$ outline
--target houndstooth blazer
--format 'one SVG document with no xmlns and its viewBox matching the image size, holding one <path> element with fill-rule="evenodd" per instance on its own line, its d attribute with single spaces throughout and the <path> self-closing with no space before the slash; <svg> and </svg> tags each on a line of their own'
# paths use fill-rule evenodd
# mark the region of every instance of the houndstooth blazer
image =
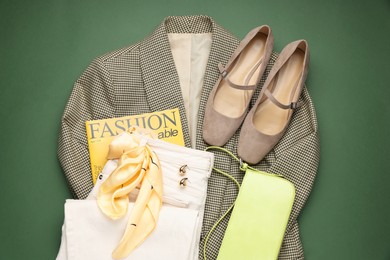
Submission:
<svg viewBox="0 0 390 260">
<path fill-rule="evenodd" d="M 76 198 L 85 198 L 93 187 L 85 129 L 85 121 L 145 113 L 179 107 L 186 146 L 191 147 L 186 115 L 178 77 L 169 44 L 167 33 L 212 33 L 212 44 L 206 69 L 199 111 L 196 148 L 202 150 L 207 147 L 202 138 L 202 127 L 205 107 L 209 93 L 219 76 L 218 62 L 225 64 L 239 43 L 238 39 L 214 22 L 212 18 L 204 16 L 184 16 L 180 17 L 167 17 L 153 33 L 140 42 L 96 58 L 89 66 L 76 82 L 64 112 L 62 119 L 59 139 L 58 156 L 71 190 Z M 304 259 L 303 250 L 300 240 L 297 218 L 309 195 L 314 181 L 319 161 L 319 144 L 315 111 L 311 100 L 305 87 L 301 97 L 304 105 L 295 111 L 288 130 L 278 144 L 255 168 L 262 170 L 281 174 L 294 183 L 296 188 L 296 197 L 279 257 L 279 259 Z M 204 238 L 212 226 L 234 201 L 238 192 L 234 183 L 218 173 L 214 171 L 209 180 L 207 197 L 201 238 L 200 259 L 203 259 Z M 237 163 L 224 153 L 216 151 L 215 156 L 215 167 L 229 173 L 241 182 L 243 175 Z M 207 245 L 207 259 L 216 259 L 229 218 L 225 218 L 212 234 Z M 251 106 L 255 102 L 264 80 L 278 55 L 274 52 L 265 74 L 251 101 Z M 235 153 L 237 147 L 239 130 L 224 147 Z"/>
</svg>

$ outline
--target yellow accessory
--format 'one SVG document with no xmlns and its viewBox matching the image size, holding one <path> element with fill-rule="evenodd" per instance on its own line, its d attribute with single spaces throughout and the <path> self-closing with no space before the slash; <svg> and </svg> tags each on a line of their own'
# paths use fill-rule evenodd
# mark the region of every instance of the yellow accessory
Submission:
<svg viewBox="0 0 390 260">
<path fill-rule="evenodd" d="M 97 200 L 99 207 L 104 214 L 114 220 L 122 217 L 126 214 L 129 202 L 129 193 L 139 186 L 140 190 L 129 218 L 125 232 L 119 244 L 112 254 L 113 259 L 117 259 L 126 257 L 149 236 L 156 226 L 162 204 L 162 193 L 163 191 L 161 165 L 157 156 L 146 143 L 146 138 L 132 133 L 125 132 L 113 140 L 110 145 L 108 159 L 118 159 L 118 163 L 117 167 L 100 187 L 97 196 Z"/>
</svg>

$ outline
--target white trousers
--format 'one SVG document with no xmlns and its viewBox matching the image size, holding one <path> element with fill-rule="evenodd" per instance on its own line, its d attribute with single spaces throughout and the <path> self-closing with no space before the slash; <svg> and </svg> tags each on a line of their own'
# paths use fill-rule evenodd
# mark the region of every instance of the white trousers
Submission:
<svg viewBox="0 0 390 260">
<path fill-rule="evenodd" d="M 150 236 L 125 259 L 138 260 L 159 259 L 175 260 L 198 259 L 199 243 L 207 189 L 207 182 L 212 170 L 214 157 L 212 153 L 187 148 L 154 139 L 147 139 L 147 143 L 158 155 L 161 165 L 163 177 L 163 204 L 156 227 Z M 118 220 L 111 220 L 100 211 L 96 201 L 96 195 L 99 187 L 117 166 L 117 160 L 110 160 L 106 164 L 93 189 L 86 200 L 66 200 L 64 208 L 65 218 L 62 230 L 62 236 L 60 249 L 56 259 L 61 260 L 105 260 L 112 259 L 111 254 L 119 243 L 127 224 L 127 220 L 132 208 L 137 192 L 130 194 L 130 205 L 126 216 Z M 188 178 L 185 186 L 180 185 L 180 181 L 184 178 Z M 180 167 L 185 166 L 185 175 L 180 175 Z"/>
</svg>

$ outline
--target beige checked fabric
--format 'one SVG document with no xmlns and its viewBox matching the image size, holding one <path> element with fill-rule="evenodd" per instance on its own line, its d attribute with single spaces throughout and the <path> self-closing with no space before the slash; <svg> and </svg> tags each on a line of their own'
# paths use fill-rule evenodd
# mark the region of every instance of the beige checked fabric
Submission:
<svg viewBox="0 0 390 260">
<path fill-rule="evenodd" d="M 85 198 L 93 188 L 85 130 L 85 121 L 145 113 L 179 107 L 186 146 L 190 148 L 190 140 L 184 104 L 178 77 L 171 51 L 167 33 L 212 33 L 212 44 L 206 69 L 199 111 L 196 148 L 202 150 L 207 147 L 202 138 L 202 128 L 205 106 L 209 93 L 219 76 L 218 63 L 225 64 L 239 43 L 238 39 L 214 22 L 212 18 L 205 16 L 180 16 L 176 17 L 167 17 L 156 29 L 153 33 L 140 42 L 96 58 L 89 66 L 76 82 L 64 112 L 62 119 L 59 139 L 58 156 L 71 190 L 76 198 Z M 279 259 L 304 259 L 303 250 L 300 240 L 297 218 L 309 195 L 315 178 L 319 159 L 319 145 L 316 116 L 313 104 L 306 89 L 304 89 L 301 99 L 305 104 L 295 111 L 290 125 L 284 137 L 279 143 L 255 168 L 262 170 L 281 174 L 294 183 L 296 188 L 296 197 L 289 223 L 280 253 Z M 234 201 L 238 192 L 234 183 L 218 173 L 213 171 L 209 180 L 204 219 L 202 230 L 200 252 L 203 252 L 204 238 L 212 226 Z M 215 150 L 215 167 L 229 173 L 241 182 L 243 177 L 238 165 L 225 154 Z M 207 259 L 216 259 L 228 221 L 226 217 L 213 233 L 207 246 Z M 251 101 L 253 106 L 268 73 L 277 57 L 274 53 L 263 78 Z M 239 130 L 224 147 L 236 154 Z M 201 260 L 204 254 L 199 253 Z"/>
</svg>

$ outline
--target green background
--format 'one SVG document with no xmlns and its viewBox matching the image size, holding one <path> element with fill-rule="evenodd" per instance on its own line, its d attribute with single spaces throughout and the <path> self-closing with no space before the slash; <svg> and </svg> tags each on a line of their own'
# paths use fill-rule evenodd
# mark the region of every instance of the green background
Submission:
<svg viewBox="0 0 390 260">
<path fill-rule="evenodd" d="M 131 44 L 144 38 L 168 15 L 204 14 L 212 16 L 216 22 L 241 38 L 251 29 L 262 24 L 270 24 L 275 35 L 275 50 L 280 51 L 287 43 L 300 38 L 308 39 L 311 50 L 311 65 L 307 83 L 317 111 L 321 144 L 321 159 L 317 178 L 311 196 L 299 219 L 306 260 L 333 259 L 390 259 L 390 144 L 389 133 L 390 105 L 390 2 L 386 0 L 356 1 L 321 1 L 299 0 L 295 1 L 235 0 L 152 0 L 17 1 L 0 0 L 0 237 L 0 259 L 31 259 L 36 260 L 55 259 L 59 247 L 64 200 L 71 197 L 56 156 L 57 140 L 61 116 L 74 83 L 92 59 L 99 55 Z"/>
</svg>

